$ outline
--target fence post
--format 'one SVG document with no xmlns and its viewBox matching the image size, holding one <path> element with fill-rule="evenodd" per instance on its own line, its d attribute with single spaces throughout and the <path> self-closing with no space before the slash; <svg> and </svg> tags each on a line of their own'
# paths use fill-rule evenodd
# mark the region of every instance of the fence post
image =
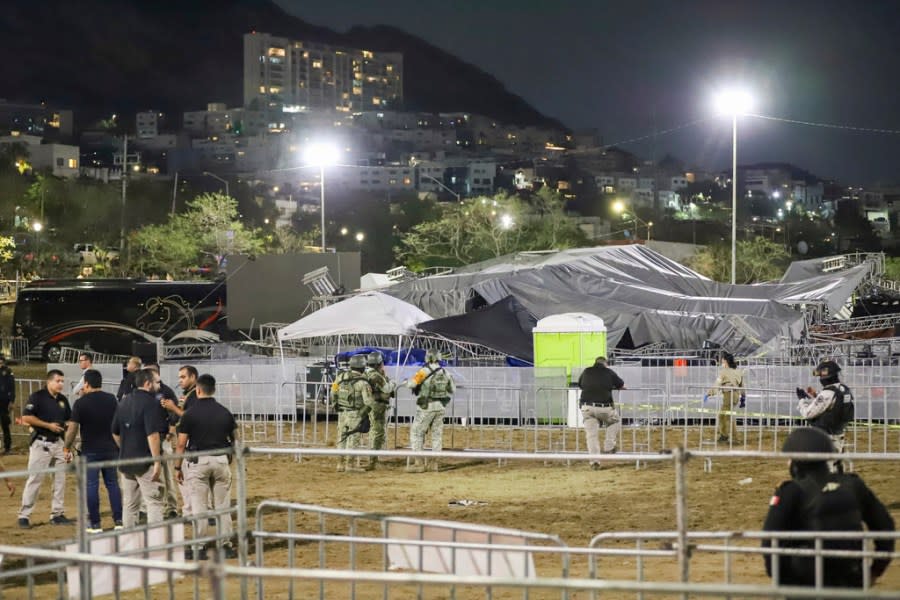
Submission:
<svg viewBox="0 0 900 600">
<path fill-rule="evenodd" d="M 77 512 L 76 525 L 76 536 L 79 553 L 89 553 L 89 542 L 87 535 L 88 517 L 86 513 L 87 507 L 87 461 L 84 456 L 80 456 L 75 459 L 76 491 Z M 80 569 L 81 582 L 80 587 L 82 598 L 89 599 L 93 597 L 91 584 L 92 576 L 92 564 L 82 562 Z"/>
<path fill-rule="evenodd" d="M 675 465 L 676 509 L 677 532 L 678 538 L 678 560 L 681 582 L 686 584 L 689 580 L 689 563 L 690 555 L 688 546 L 687 525 L 687 507 L 686 494 L 685 465 L 689 456 L 682 446 L 678 446 L 674 450 Z M 681 596 L 686 600 L 688 595 L 684 594 Z"/>
<path fill-rule="evenodd" d="M 236 440 L 234 446 L 234 453 L 236 466 L 237 486 L 237 517 L 238 551 L 239 563 L 242 567 L 248 564 L 247 498 L 247 477 L 245 448 L 241 440 Z M 248 581 L 246 577 L 241 577 L 240 585 L 242 598 L 248 598 Z"/>
</svg>

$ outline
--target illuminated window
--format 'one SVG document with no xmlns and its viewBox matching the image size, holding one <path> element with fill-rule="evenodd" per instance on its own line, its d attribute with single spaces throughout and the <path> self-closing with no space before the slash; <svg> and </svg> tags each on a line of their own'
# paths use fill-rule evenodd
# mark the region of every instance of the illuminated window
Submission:
<svg viewBox="0 0 900 600">
<path fill-rule="evenodd" d="M 397 179 L 395 178 L 391 178 L 390 177 L 389 182 L 391 185 L 395 185 L 397 183 Z"/>
<path fill-rule="evenodd" d="M 68 168 L 73 169 L 77 169 L 78 167 L 78 163 L 77 159 L 71 158 L 69 159 L 68 160 Z"/>
<path fill-rule="evenodd" d="M 276 56 L 283 57 L 286 55 L 285 50 L 282 48 L 278 48 L 270 47 L 268 50 L 268 56 L 273 57 L 271 56 Z"/>
<path fill-rule="evenodd" d="M 318 69 L 322 68 L 322 61 L 320 60 L 313 60 L 312 63 L 312 68 L 316 68 Z"/>
<path fill-rule="evenodd" d="M 265 93 L 266 90 L 265 86 L 260 86 L 259 89 L 260 93 Z"/>
<path fill-rule="evenodd" d="M 370 58 L 368 59 L 374 58 L 374 56 L 372 52 L 370 51 L 363 50 L 362 53 L 363 58 Z"/>
<path fill-rule="evenodd" d="M 373 97 L 372 100 L 373 105 L 379 106 L 380 104 L 381 106 L 382 100 L 378 97 Z"/>
<path fill-rule="evenodd" d="M 403 178 L 403 184 L 406 185 L 411 185 L 411 178 L 407 176 Z"/>
<path fill-rule="evenodd" d="M 389 73 L 393 73 L 393 65 L 389 64 L 387 65 L 386 66 L 386 72 Z"/>
<path fill-rule="evenodd" d="M 273 94 L 277 94 L 281 92 L 281 88 L 279 87 L 274 86 L 269 88 L 269 92 Z"/>
</svg>

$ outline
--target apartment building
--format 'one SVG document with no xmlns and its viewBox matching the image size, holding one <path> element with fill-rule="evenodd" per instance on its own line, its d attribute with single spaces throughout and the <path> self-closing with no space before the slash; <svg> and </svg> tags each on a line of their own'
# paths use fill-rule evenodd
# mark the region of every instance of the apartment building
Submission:
<svg viewBox="0 0 900 600">
<path fill-rule="evenodd" d="M 345 112 L 394 109 L 402 106 L 403 57 L 401 53 L 380 52 L 342 47 L 275 36 L 260 32 L 244 34 L 244 106 L 260 108 L 286 107 L 292 110 L 333 110 Z"/>
</svg>

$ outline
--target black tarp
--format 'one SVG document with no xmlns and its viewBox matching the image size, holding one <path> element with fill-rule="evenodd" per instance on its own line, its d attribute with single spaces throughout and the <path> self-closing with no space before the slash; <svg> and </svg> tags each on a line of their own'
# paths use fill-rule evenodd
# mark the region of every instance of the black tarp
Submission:
<svg viewBox="0 0 900 600">
<path fill-rule="evenodd" d="M 476 343 L 513 357 L 533 363 L 533 352 L 532 331 L 537 319 L 512 296 L 508 296 L 492 304 L 472 312 L 419 323 L 418 328 L 423 331 L 443 336 L 449 339 Z"/>
</svg>

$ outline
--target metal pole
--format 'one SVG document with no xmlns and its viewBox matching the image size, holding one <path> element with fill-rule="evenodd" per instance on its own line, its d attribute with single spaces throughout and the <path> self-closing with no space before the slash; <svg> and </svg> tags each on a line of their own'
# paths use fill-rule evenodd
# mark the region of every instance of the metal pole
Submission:
<svg viewBox="0 0 900 600">
<path fill-rule="evenodd" d="M 127 134 L 123 134 L 123 149 L 121 185 L 122 206 L 121 211 L 120 236 L 120 253 L 124 253 L 125 245 L 125 222 L 126 200 L 127 176 Z"/>
<path fill-rule="evenodd" d="M 685 469 L 687 457 L 683 446 L 679 446 L 674 449 L 675 470 L 676 480 L 675 484 L 676 490 L 676 516 L 678 540 L 678 559 L 681 582 L 685 583 L 689 582 L 689 558 L 687 528 L 687 511 Z M 687 598 L 686 593 L 683 598 Z"/>
<path fill-rule="evenodd" d="M 248 566 L 247 510 L 246 459 L 243 442 L 239 440 L 234 444 L 237 482 L 237 517 L 238 549 L 239 565 Z M 242 577 L 240 581 L 241 598 L 249 598 L 248 578 Z"/>
<path fill-rule="evenodd" d="M 171 215 L 174 216 L 176 209 L 176 200 L 178 180 L 179 175 L 176 170 L 174 177 L 173 193 L 172 198 L 172 202 Z"/>
<path fill-rule="evenodd" d="M 737 161 L 737 112 L 733 116 L 733 150 L 732 173 L 733 177 L 732 184 L 732 225 L 731 264 L 731 285 L 736 284 L 736 232 L 737 210 L 737 190 L 738 184 Z"/>
<path fill-rule="evenodd" d="M 325 168 L 323 163 L 320 167 L 320 205 L 321 227 L 321 240 L 322 252 L 326 253 L 325 213 Z"/>
</svg>

